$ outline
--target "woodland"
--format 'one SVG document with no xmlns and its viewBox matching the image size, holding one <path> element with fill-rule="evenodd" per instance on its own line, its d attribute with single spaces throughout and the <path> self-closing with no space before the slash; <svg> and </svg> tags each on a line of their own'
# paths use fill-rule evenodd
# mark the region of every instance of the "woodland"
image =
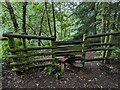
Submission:
<svg viewBox="0 0 120 90">
<path fill-rule="evenodd" d="M 1 60 L 0 62 L 2 66 L 2 87 L 5 88 L 119 88 L 119 75 L 120 55 L 120 1 L 118 2 L 4 2 L 0 3 L 1 4 L 0 13 L 1 18 L 2 16 L 1 25 L 1 29 L 0 34 L 1 32 L 0 43 L 0 54 Z"/>
</svg>

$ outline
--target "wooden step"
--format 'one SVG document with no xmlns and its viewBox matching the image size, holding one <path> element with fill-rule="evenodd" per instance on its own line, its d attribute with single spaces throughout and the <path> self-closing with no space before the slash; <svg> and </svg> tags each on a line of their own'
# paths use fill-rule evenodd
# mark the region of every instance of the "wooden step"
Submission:
<svg viewBox="0 0 120 90">
<path fill-rule="evenodd" d="M 57 59 L 61 62 L 65 62 L 68 58 L 69 57 L 60 56 L 59 57 L 55 57 L 55 59 Z"/>
<path fill-rule="evenodd" d="M 76 67 L 83 67 L 83 64 L 80 62 L 75 62 L 72 64 Z"/>
</svg>

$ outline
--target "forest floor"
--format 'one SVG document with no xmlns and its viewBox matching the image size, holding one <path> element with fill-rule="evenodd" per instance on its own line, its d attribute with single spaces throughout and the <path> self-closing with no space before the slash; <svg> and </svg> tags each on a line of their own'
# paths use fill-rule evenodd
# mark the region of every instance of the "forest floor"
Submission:
<svg viewBox="0 0 120 90">
<path fill-rule="evenodd" d="M 109 64 L 101 64 L 101 62 L 96 62 L 98 61 L 92 62 L 90 62 L 86 63 L 84 69 L 81 69 L 77 72 L 73 72 L 69 70 L 65 70 L 65 71 L 62 75 L 60 80 L 57 80 L 55 77 L 55 75 L 49 76 L 43 71 L 41 71 L 37 69 L 32 70 L 31 73 L 19 76 L 14 76 L 11 72 L 10 70 L 3 70 L 3 88 L 114 88 L 118 89 L 119 87 L 120 82 L 119 79 L 119 72 L 120 61 L 120 57 L 115 60 L 114 61 L 113 63 L 108 65 Z M 93 58 L 95 55 L 95 53 L 93 52 L 87 53 L 87 58 Z"/>
</svg>

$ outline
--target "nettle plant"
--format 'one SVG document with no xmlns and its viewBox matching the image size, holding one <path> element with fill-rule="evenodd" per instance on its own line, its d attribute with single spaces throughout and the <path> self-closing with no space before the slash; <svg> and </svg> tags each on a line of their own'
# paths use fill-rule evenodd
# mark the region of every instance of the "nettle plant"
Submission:
<svg viewBox="0 0 120 90">
<path fill-rule="evenodd" d="M 113 58 L 115 58 L 119 56 L 120 54 L 120 48 L 116 48 L 116 49 L 112 51 L 111 56 Z"/>
</svg>

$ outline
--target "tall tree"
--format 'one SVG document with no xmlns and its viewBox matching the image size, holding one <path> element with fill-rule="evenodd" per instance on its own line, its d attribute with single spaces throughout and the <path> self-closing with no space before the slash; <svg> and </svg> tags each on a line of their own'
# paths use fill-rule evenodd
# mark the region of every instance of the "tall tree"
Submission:
<svg viewBox="0 0 120 90">
<path fill-rule="evenodd" d="M 23 34 L 26 35 L 27 35 L 26 28 L 26 10 L 27 2 L 24 2 L 23 5 L 23 20 L 22 18 L 23 22 L 22 26 L 23 30 Z M 23 47 L 26 48 L 26 41 L 27 40 L 23 39 Z"/>
<path fill-rule="evenodd" d="M 11 19 L 12 20 L 15 32 L 17 32 L 19 27 L 17 21 L 17 20 L 14 13 L 13 6 L 12 8 L 11 4 L 9 0 L 5 0 L 7 7 L 7 8 L 9 11 Z"/>
</svg>

